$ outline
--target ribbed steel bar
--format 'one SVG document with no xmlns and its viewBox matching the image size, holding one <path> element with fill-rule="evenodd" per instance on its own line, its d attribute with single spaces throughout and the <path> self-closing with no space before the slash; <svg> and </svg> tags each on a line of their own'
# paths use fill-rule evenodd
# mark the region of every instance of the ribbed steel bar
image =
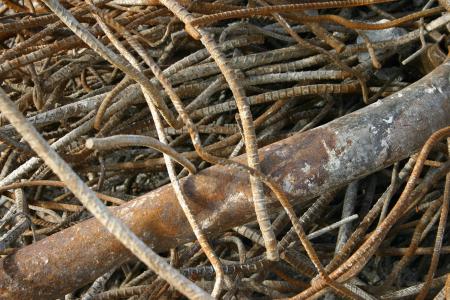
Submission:
<svg viewBox="0 0 450 300">
<path fill-rule="evenodd" d="M 262 171 L 279 182 L 295 201 L 302 201 L 343 185 L 387 166 L 410 155 L 419 149 L 433 132 L 450 124 L 450 63 L 447 62 L 419 81 L 381 101 L 319 127 L 262 148 L 259 150 Z M 114 266 L 130 258 L 130 253 L 95 220 L 91 219 L 64 230 L 36 243 L 21 249 L 0 261 L 0 299 L 47 299 L 59 297 L 94 280 Z M 248 176 L 228 167 L 213 166 L 182 181 L 184 191 L 198 221 L 206 232 L 217 233 L 255 219 Z M 113 210 L 135 233 L 157 251 L 163 251 L 191 240 L 194 236 L 177 202 L 171 186 L 166 185 Z M 237 159 L 244 163 L 245 155 Z M 272 202 L 270 207 L 275 208 L 277 204 Z"/>
</svg>

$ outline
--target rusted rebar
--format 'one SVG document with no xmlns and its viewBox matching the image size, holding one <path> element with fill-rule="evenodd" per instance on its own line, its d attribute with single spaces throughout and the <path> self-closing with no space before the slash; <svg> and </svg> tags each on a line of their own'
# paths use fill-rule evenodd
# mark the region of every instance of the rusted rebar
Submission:
<svg viewBox="0 0 450 300">
<path fill-rule="evenodd" d="M 450 63 L 447 62 L 416 83 L 385 99 L 325 125 L 291 137 L 260 149 L 261 170 L 276 180 L 291 197 L 300 203 L 326 190 L 331 190 L 385 167 L 417 151 L 432 132 L 448 125 L 450 112 Z M 12 299 L 58 297 L 97 278 L 119 263 L 127 260 L 131 254 L 94 220 L 88 220 L 21 249 L 3 259 L 0 268 L 0 297 Z M 247 175 L 226 167 L 214 166 L 181 181 L 187 199 L 203 229 L 208 232 L 219 232 L 255 219 Z M 163 251 L 193 239 L 193 234 L 179 206 L 170 186 L 165 186 L 112 210 L 116 215 L 156 251 Z M 246 158 L 241 156 L 237 159 L 242 162 Z M 277 204 L 272 201 L 272 210 Z M 273 195 L 265 193 L 272 200 Z"/>
</svg>

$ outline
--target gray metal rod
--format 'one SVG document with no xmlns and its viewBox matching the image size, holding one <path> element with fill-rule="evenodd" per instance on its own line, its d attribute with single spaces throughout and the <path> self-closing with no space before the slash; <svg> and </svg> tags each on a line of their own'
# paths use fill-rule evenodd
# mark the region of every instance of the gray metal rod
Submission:
<svg viewBox="0 0 450 300">
<path fill-rule="evenodd" d="M 291 137 L 260 149 L 261 170 L 277 181 L 291 197 L 297 201 L 307 200 L 324 192 L 344 185 L 390 165 L 416 152 L 433 132 L 450 124 L 450 63 L 447 62 L 422 79 L 397 93 L 360 110 L 335 120 L 325 125 Z M 57 233 L 36 243 L 23 248 L 0 261 L 0 299 L 46 299 L 59 297 L 94 280 L 116 265 L 129 259 L 131 254 L 95 220 L 91 219 Z M 197 219 L 205 231 L 218 233 L 255 219 L 248 175 L 227 167 L 213 166 L 182 181 L 184 191 Z M 170 186 L 166 185 L 113 210 L 132 230 L 156 251 L 163 251 L 192 240 L 194 236 Z M 245 155 L 236 159 L 245 163 Z M 271 202 L 272 208 L 278 207 L 277 203 Z"/>
</svg>

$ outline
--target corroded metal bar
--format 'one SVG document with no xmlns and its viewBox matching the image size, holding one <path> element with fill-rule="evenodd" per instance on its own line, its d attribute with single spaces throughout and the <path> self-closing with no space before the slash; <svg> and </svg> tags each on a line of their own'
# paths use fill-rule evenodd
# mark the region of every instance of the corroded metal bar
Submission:
<svg viewBox="0 0 450 300">
<path fill-rule="evenodd" d="M 327 190 L 334 189 L 389 165 L 417 151 L 433 132 L 450 124 L 450 63 L 446 63 L 436 69 L 429 75 L 407 88 L 381 101 L 315 129 L 291 137 L 260 149 L 261 168 L 264 173 L 269 174 L 279 182 L 292 199 L 309 199 Z M 44 299 L 55 298 L 86 284 L 130 257 L 130 253 L 102 227 L 95 220 L 91 219 L 64 230 L 36 243 L 21 249 L 0 261 L 0 299 Z M 199 222 L 207 232 L 216 233 L 255 219 L 248 176 L 228 167 L 213 166 L 183 181 L 184 192 Z M 173 193 L 171 186 L 167 185 L 114 209 L 115 213 L 138 235 L 159 252 L 192 240 L 194 236 Z M 244 163 L 246 157 L 242 156 L 237 159 Z M 272 207 L 277 207 L 276 203 L 272 202 Z"/>
</svg>

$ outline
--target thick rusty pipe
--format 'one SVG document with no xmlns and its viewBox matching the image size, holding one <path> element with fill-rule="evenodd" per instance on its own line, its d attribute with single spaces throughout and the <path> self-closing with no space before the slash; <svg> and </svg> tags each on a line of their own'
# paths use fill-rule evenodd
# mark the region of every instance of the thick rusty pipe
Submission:
<svg viewBox="0 0 450 300">
<path fill-rule="evenodd" d="M 335 120 L 325 125 L 262 148 L 260 154 L 262 171 L 278 181 L 293 199 L 309 199 L 323 192 L 343 185 L 389 165 L 410 155 L 419 149 L 433 132 L 450 124 L 450 63 L 446 63 L 436 69 L 426 77 L 399 92 L 365 108 Z M 0 261 L 0 299 L 49 299 L 59 297 L 90 282 L 114 266 L 120 264 L 130 257 L 130 253 L 101 226 L 95 220 L 91 219 L 64 230 L 38 242 L 23 248 Z M 253 205 L 250 199 L 250 187 L 247 175 L 226 167 L 214 166 L 183 180 L 183 188 L 198 221 L 207 232 L 217 233 L 255 219 Z M 163 251 L 192 240 L 194 236 L 169 184 L 114 209 L 115 213 L 137 234 L 157 251 Z M 242 156 L 237 159 L 244 163 L 246 157 Z"/>
</svg>

